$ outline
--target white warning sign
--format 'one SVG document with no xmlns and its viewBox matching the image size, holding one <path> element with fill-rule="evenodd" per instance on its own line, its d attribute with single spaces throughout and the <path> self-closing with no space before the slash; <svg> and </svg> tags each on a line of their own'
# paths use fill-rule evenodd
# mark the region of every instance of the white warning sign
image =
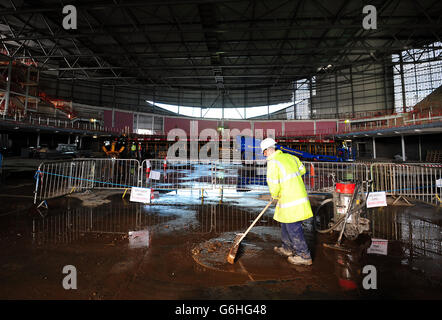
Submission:
<svg viewBox="0 0 442 320">
<path fill-rule="evenodd" d="M 149 178 L 155 180 L 160 180 L 161 174 L 161 172 L 157 171 L 153 171 L 153 169 L 150 173 Z"/>
<path fill-rule="evenodd" d="M 380 207 L 387 206 L 386 195 L 385 191 L 380 191 L 382 192 L 370 192 L 367 199 L 366 206 L 367 208 Z"/>
<path fill-rule="evenodd" d="M 151 189 L 149 188 L 141 188 L 133 187 L 131 188 L 130 201 L 133 202 L 150 203 L 151 199 Z"/>
<path fill-rule="evenodd" d="M 370 254 L 374 254 L 387 255 L 388 249 L 388 240 L 382 239 L 377 239 L 373 238 L 372 241 L 371 246 L 367 249 L 367 253 Z"/>
</svg>

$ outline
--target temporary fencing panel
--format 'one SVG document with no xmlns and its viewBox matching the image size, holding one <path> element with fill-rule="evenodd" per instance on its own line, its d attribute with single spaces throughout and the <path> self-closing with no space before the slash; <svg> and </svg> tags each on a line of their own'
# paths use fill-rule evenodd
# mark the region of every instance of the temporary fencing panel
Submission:
<svg viewBox="0 0 442 320">
<path fill-rule="evenodd" d="M 442 165 L 416 165 L 385 163 L 372 163 L 370 169 L 371 175 L 373 182 L 373 189 L 370 191 L 385 191 L 387 195 L 396 196 L 400 196 L 414 199 L 428 203 L 435 204 L 440 203 L 442 188 L 438 186 L 442 178 Z"/>
<path fill-rule="evenodd" d="M 215 167 L 212 162 L 204 161 L 174 160 L 170 161 L 155 159 L 150 160 L 144 160 L 141 165 L 139 186 L 142 187 L 152 188 L 156 190 L 195 189 L 209 189 L 213 188 L 214 174 Z"/>
<path fill-rule="evenodd" d="M 38 200 L 45 200 L 65 195 L 74 192 L 82 191 L 90 189 L 124 189 L 138 186 L 138 171 L 140 166 L 138 160 L 114 159 L 75 159 L 68 161 L 61 161 L 45 162 L 41 163 L 35 175 L 36 183 L 34 198 L 34 204 Z"/>
<path fill-rule="evenodd" d="M 266 161 L 259 160 L 229 161 L 172 160 L 159 159 L 145 160 L 140 164 L 137 160 L 127 159 L 76 159 L 68 161 L 45 162 L 40 165 L 35 176 L 36 180 L 35 201 L 48 199 L 88 189 L 127 189 L 133 187 L 151 188 L 155 190 L 170 190 L 183 189 L 206 190 L 212 189 L 216 190 L 233 189 L 239 191 L 267 191 L 266 174 Z M 384 191 L 389 195 L 410 198 L 433 204 L 440 203 L 442 178 L 442 166 L 438 165 L 429 166 L 387 163 L 372 163 L 350 162 L 343 163 L 323 162 L 309 162 L 304 163 L 306 170 L 303 180 L 308 192 L 332 192 L 337 181 L 362 181 L 373 180 L 373 186 L 371 191 Z"/>
</svg>

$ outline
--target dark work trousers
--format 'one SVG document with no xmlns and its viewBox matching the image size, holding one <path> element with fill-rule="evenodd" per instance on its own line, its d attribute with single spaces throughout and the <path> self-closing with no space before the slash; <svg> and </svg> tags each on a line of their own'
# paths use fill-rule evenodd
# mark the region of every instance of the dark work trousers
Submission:
<svg viewBox="0 0 442 320">
<path fill-rule="evenodd" d="M 281 235 L 283 246 L 283 248 L 292 251 L 295 255 L 300 256 L 305 259 L 311 259 L 311 255 L 304 237 L 304 234 L 302 225 L 302 221 L 291 223 L 281 223 Z"/>
</svg>

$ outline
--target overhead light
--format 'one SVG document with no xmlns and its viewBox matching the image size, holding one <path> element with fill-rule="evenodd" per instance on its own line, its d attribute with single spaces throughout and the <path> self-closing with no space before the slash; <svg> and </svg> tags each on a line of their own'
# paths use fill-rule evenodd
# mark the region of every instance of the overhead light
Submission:
<svg viewBox="0 0 442 320">
<path fill-rule="evenodd" d="M 377 135 L 382 135 L 382 133 L 378 132 Z"/>
<path fill-rule="evenodd" d="M 399 134 L 399 132 L 398 131 L 394 131 L 394 133 Z"/>
<path fill-rule="evenodd" d="M 17 126 L 13 128 L 16 130 L 18 130 L 20 128 Z"/>
<path fill-rule="evenodd" d="M 419 129 L 414 129 L 415 132 L 421 132 L 423 130 Z"/>
</svg>

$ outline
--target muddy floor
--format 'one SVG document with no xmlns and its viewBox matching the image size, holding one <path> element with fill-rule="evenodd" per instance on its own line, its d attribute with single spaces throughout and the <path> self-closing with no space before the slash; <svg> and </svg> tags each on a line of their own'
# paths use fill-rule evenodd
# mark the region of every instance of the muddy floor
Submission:
<svg viewBox="0 0 442 320">
<path fill-rule="evenodd" d="M 0 299 L 378 299 L 383 298 L 406 299 L 442 299 L 441 220 L 442 212 L 436 208 L 422 205 L 414 206 L 391 206 L 379 209 L 369 209 L 366 217 L 370 219 L 371 233 L 352 241 L 344 240 L 343 245 L 352 250 L 349 254 L 325 248 L 322 243 L 335 243 L 338 234 L 320 234 L 316 232 L 314 219 L 304 222 L 305 236 L 312 253 L 313 265 L 308 267 L 289 265 L 286 259 L 273 252 L 273 247 L 280 244 L 280 225 L 272 219 L 273 209 L 268 211 L 241 244 L 235 264 L 227 264 L 226 257 L 235 235 L 248 227 L 268 201 L 261 194 L 245 193 L 232 194 L 221 201 L 217 197 L 201 200 L 197 194 L 175 192 L 158 194 L 151 205 L 130 202 L 128 194 L 122 199 L 122 192 L 104 192 L 76 194 L 48 201 L 48 210 L 42 207 L 37 210 L 32 204 L 32 186 L 25 176 L 17 178 L 13 185 L 2 184 L 0 199 Z M 372 238 L 388 239 L 388 255 L 366 253 Z M 368 265 L 374 266 L 376 271 L 376 289 L 364 289 L 364 267 Z M 64 266 L 73 266 L 77 272 L 76 289 L 65 290 L 63 283 L 73 273 L 63 272 Z"/>
</svg>

